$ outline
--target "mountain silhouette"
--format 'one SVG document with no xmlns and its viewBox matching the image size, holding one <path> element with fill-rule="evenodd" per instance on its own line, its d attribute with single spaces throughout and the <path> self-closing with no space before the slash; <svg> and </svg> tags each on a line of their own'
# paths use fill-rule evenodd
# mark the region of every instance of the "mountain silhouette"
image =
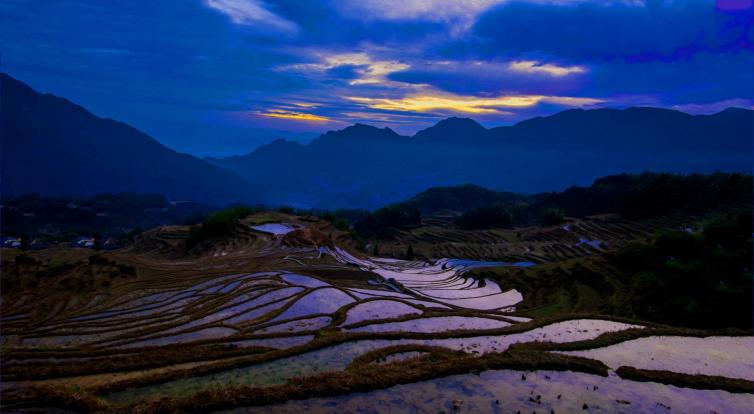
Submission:
<svg viewBox="0 0 754 414">
<path fill-rule="evenodd" d="M 587 184 L 598 177 L 614 174 L 653 171 L 680 173 L 726 171 L 751 172 L 754 130 L 754 111 L 730 108 L 712 115 L 691 115 L 673 110 L 653 108 L 570 110 L 545 117 L 534 118 L 509 126 L 487 128 L 468 118 L 448 118 L 411 136 L 403 136 L 390 129 L 358 124 L 326 133 L 305 145 L 280 138 L 244 155 L 202 159 L 174 151 L 149 136 L 121 122 L 100 118 L 64 98 L 41 94 L 5 74 L 1 74 L 2 195 L 36 192 L 46 195 L 88 195 L 106 192 L 160 193 L 174 199 L 190 199 L 214 203 L 253 202 L 324 208 L 373 208 L 402 200 L 431 187 L 473 183 L 487 188 L 528 194 L 562 189 L 572 185 Z"/>
<path fill-rule="evenodd" d="M 598 177 L 613 174 L 651 171 L 680 173 L 726 171 L 751 172 L 754 111 L 733 108 L 711 115 L 691 115 L 673 110 L 641 107 L 622 109 L 567 110 L 550 116 L 533 118 L 513 125 L 488 129 L 468 118 L 448 118 L 410 137 L 398 135 L 392 131 L 359 124 L 337 131 L 330 131 L 305 146 L 279 140 L 243 156 L 210 160 L 216 165 L 231 169 L 263 188 L 263 192 L 276 202 L 305 206 L 373 208 L 407 198 L 429 187 L 472 183 L 493 189 L 529 193 L 558 190 L 576 184 L 587 184 Z"/>
<path fill-rule="evenodd" d="M 34 192 L 49 195 L 67 195 L 82 196 L 108 192 L 160 193 L 174 199 L 188 199 L 205 202 L 222 203 L 253 199 L 253 191 L 248 183 L 234 172 L 220 168 L 192 155 L 179 153 L 161 144 L 153 138 L 124 123 L 95 116 L 80 106 L 54 95 L 38 93 L 26 85 L 5 74 L 0 74 L 0 131 L 2 150 L 2 192 L 5 197 Z"/>
</svg>

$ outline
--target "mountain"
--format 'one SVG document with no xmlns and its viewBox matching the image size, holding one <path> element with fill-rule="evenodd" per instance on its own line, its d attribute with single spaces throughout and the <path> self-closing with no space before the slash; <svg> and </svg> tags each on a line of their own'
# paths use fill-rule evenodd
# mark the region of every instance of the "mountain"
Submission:
<svg viewBox="0 0 754 414">
<path fill-rule="evenodd" d="M 472 119 L 452 117 L 441 121 L 429 128 L 420 131 L 415 134 L 413 139 L 419 141 L 425 141 L 433 143 L 460 144 L 474 144 L 478 143 L 479 139 L 485 137 L 487 131 L 484 127 Z"/>
<path fill-rule="evenodd" d="M 686 153 L 692 152 L 703 153 L 707 151 L 720 152 L 748 150 L 752 148 L 752 125 L 754 119 L 752 110 L 730 108 L 713 115 L 701 115 L 693 116 L 679 111 L 657 108 L 635 107 L 622 110 L 614 109 L 600 109 L 590 110 L 576 109 L 564 111 L 548 117 L 539 117 L 520 122 L 514 126 L 493 128 L 489 130 L 488 136 L 492 143 L 504 144 L 508 148 L 546 149 L 554 147 L 565 150 L 596 151 L 644 151 Z"/>
<path fill-rule="evenodd" d="M 626 219 L 636 219 L 674 213 L 694 214 L 713 210 L 744 211 L 751 210 L 753 181 L 751 174 L 725 173 L 679 175 L 664 173 L 644 173 L 640 174 L 623 174 L 601 177 L 588 186 L 572 186 L 563 191 L 532 194 L 521 194 L 496 191 L 470 184 L 457 186 L 435 187 L 426 190 L 406 200 L 391 204 L 361 216 L 354 227 L 362 237 L 391 238 L 396 228 L 419 225 L 423 217 L 427 218 L 440 213 L 457 215 L 456 225 L 469 228 L 486 228 L 557 224 L 563 221 L 565 216 L 578 217 L 606 214 L 617 214 Z"/>
<path fill-rule="evenodd" d="M 690 115 L 679 111 L 655 108 L 618 109 L 568 110 L 550 116 L 533 118 L 514 125 L 487 129 L 471 119 L 449 118 L 410 137 L 399 135 L 392 131 L 359 124 L 337 131 L 328 132 L 304 146 L 280 140 L 243 156 L 223 159 L 209 159 L 213 164 L 234 170 L 251 182 L 259 185 L 272 203 L 287 203 L 304 207 L 349 208 L 372 208 L 405 199 L 429 187 L 472 183 L 493 189 L 527 193 L 551 191 L 589 183 L 597 177 L 621 173 L 638 173 L 647 171 L 680 173 L 726 171 L 751 172 L 754 129 L 754 111 L 733 108 L 711 115 Z"/>
<path fill-rule="evenodd" d="M 215 166 L 191 155 L 179 153 L 161 144 L 149 136 L 122 122 L 100 118 L 68 100 L 51 95 L 38 93 L 23 83 L 5 74 L 0 74 L 0 120 L 2 193 L 10 196 L 33 192 L 49 195 L 68 195 L 83 196 L 109 192 L 159 193 L 174 199 L 187 199 L 217 203 L 251 200 L 252 187 L 234 172 Z"/>
<path fill-rule="evenodd" d="M 391 129 L 386 127 L 381 129 L 367 125 L 358 123 L 339 131 L 330 131 L 321 136 L 317 141 L 319 145 L 326 143 L 351 142 L 375 142 L 394 143 L 406 138 L 396 133 Z"/>
<path fill-rule="evenodd" d="M 149 136 L 121 122 L 97 117 L 83 108 L 60 97 L 41 94 L 7 75 L 0 74 L 1 189 L 5 196 L 36 192 L 46 195 L 89 195 L 106 192 L 160 193 L 174 199 L 191 199 L 209 203 L 252 202 L 324 208 L 373 208 L 403 200 L 430 187 L 459 185 L 470 183 L 493 189 L 530 194 L 590 183 L 594 178 L 613 174 L 651 171 L 678 172 L 751 171 L 754 129 L 754 111 L 742 109 L 728 109 L 713 115 L 691 115 L 667 109 L 648 108 L 569 110 L 551 116 L 534 118 L 509 126 L 488 129 L 468 118 L 449 118 L 411 136 L 403 136 L 390 129 L 358 124 L 323 134 L 306 145 L 280 138 L 248 154 L 224 158 L 200 158 L 175 152 Z"/>
<path fill-rule="evenodd" d="M 521 194 L 497 191 L 492 190 L 471 184 L 443 187 L 432 187 L 401 203 L 415 207 L 424 215 L 431 215 L 445 210 L 455 212 L 464 212 L 475 208 L 498 203 L 514 204 L 527 201 L 527 197 Z"/>
</svg>

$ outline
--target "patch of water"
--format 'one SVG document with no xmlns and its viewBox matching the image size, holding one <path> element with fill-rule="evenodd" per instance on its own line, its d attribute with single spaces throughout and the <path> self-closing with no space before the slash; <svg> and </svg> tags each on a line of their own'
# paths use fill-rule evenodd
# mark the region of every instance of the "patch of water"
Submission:
<svg viewBox="0 0 754 414">
<path fill-rule="evenodd" d="M 275 223 L 268 223 L 264 224 L 255 226 L 250 226 L 252 229 L 263 232 L 275 235 L 277 236 L 284 235 L 300 228 L 291 224 Z"/>
<path fill-rule="evenodd" d="M 732 394 L 724 391 L 681 388 L 650 382 L 638 382 L 622 379 L 616 376 L 603 377 L 589 374 L 573 372 L 541 371 L 530 373 L 508 370 L 495 370 L 474 374 L 456 375 L 422 382 L 399 385 L 385 389 L 366 393 L 355 393 L 343 396 L 289 401 L 283 404 L 259 407 L 237 408 L 223 413 L 241 413 L 364 412 L 367 406 L 369 413 L 465 412 L 470 413 L 579 413 L 583 412 L 632 413 L 748 413 L 754 404 L 754 394 Z"/>
<path fill-rule="evenodd" d="M 303 275 L 296 274 L 290 273 L 286 273 L 279 276 L 283 279 L 283 280 L 293 285 L 308 287 L 312 288 L 330 286 L 330 284 L 315 278 Z"/>
<path fill-rule="evenodd" d="M 224 321 L 231 324 L 247 321 L 263 315 L 270 311 L 277 309 L 285 305 L 288 302 L 285 300 L 303 291 L 303 288 L 297 287 L 291 287 L 276 290 L 259 297 L 224 310 L 220 313 L 224 315 L 238 315 Z"/>
<path fill-rule="evenodd" d="M 433 302 L 429 301 L 413 299 L 403 299 L 407 302 L 414 303 L 412 304 L 420 305 L 424 306 L 428 308 L 441 309 L 451 309 L 450 307 L 437 302 Z"/>
<path fill-rule="evenodd" d="M 355 301 L 354 299 L 342 291 L 334 288 L 318 289 L 306 295 L 285 311 L 280 315 L 273 319 L 273 321 L 280 321 L 299 317 L 307 315 L 324 313 L 326 314 L 335 312 L 342 307 Z"/>
<path fill-rule="evenodd" d="M 331 318 L 327 316 L 320 316 L 322 317 L 317 317 L 286 322 L 261 329 L 255 331 L 255 333 L 266 333 L 289 332 L 297 332 L 309 330 L 315 330 L 323 328 L 330 324 Z"/>
<path fill-rule="evenodd" d="M 347 325 L 360 322 L 367 320 L 395 318 L 399 316 L 423 313 L 418 309 L 403 303 L 389 300 L 376 300 L 358 304 L 349 310 L 344 325 Z"/>
<path fill-rule="evenodd" d="M 412 298 L 413 296 L 402 293 L 392 291 L 382 290 L 367 289 L 355 288 L 347 289 L 356 296 L 361 299 L 375 297 L 375 296 L 384 297 Z"/>
<path fill-rule="evenodd" d="M 299 336 L 293 336 L 269 338 L 251 339 L 229 342 L 228 344 L 240 347 L 254 347 L 252 346 L 268 347 L 280 349 L 286 349 L 306 344 L 307 343 L 314 339 L 314 335 L 303 335 Z"/>
<path fill-rule="evenodd" d="M 459 307 L 478 310 L 490 310 L 508 307 L 515 305 L 523 300 L 522 294 L 518 291 L 514 289 L 507 291 L 480 297 L 473 297 L 453 299 L 441 299 L 442 302 Z"/>
<path fill-rule="evenodd" d="M 118 346 L 118 348 L 131 348 L 149 346 L 162 346 L 172 344 L 192 342 L 207 339 L 223 338 L 234 334 L 238 331 L 230 328 L 220 327 L 213 327 L 185 333 L 174 335 L 163 336 L 155 338 L 140 341 Z"/>
<path fill-rule="evenodd" d="M 361 341 L 341 344 L 295 356 L 203 376 L 185 378 L 165 383 L 142 387 L 133 388 L 105 395 L 106 400 L 116 403 L 128 403 L 143 398 L 172 395 L 186 395 L 190 393 L 213 388 L 219 388 L 233 384 L 237 385 L 242 384 L 259 387 L 265 387 L 284 384 L 289 378 L 312 375 L 321 372 L 341 371 L 347 367 L 353 359 L 366 352 L 388 345 L 396 341 Z"/>
<path fill-rule="evenodd" d="M 594 249 L 599 250 L 601 249 L 604 242 L 600 240 L 595 239 L 593 240 L 584 238 L 580 238 L 578 243 L 575 245 L 586 245 L 591 247 Z"/>
<path fill-rule="evenodd" d="M 524 317 L 519 316 L 505 315 L 506 318 L 512 320 L 516 322 L 528 322 L 532 320 L 532 318 Z"/>
<path fill-rule="evenodd" d="M 705 338 L 666 336 L 653 336 L 628 341 L 605 347 L 581 351 L 569 351 L 564 354 L 581 356 L 599 360 L 614 369 L 624 365 L 641 369 L 669 371 L 690 374 L 702 374 L 754 380 L 754 337 L 709 337 Z"/>
<path fill-rule="evenodd" d="M 106 399 L 116 402 L 128 402 L 141 398 L 176 394 L 185 395 L 187 393 L 232 384 L 246 384 L 254 386 L 267 386 L 283 384 L 290 378 L 297 376 L 306 376 L 321 372 L 331 372 L 343 370 L 357 357 L 371 350 L 395 345 L 412 344 L 439 346 L 476 353 L 495 352 L 504 351 L 511 343 L 545 340 L 556 342 L 574 341 L 593 338 L 606 331 L 628 329 L 631 325 L 599 320 L 574 320 L 553 324 L 518 334 L 464 338 L 434 339 L 421 340 L 411 339 L 385 340 L 368 340 L 342 343 L 334 346 L 260 364 L 234 369 L 211 375 L 191 377 L 160 384 L 126 390 L 108 395 Z"/>
</svg>

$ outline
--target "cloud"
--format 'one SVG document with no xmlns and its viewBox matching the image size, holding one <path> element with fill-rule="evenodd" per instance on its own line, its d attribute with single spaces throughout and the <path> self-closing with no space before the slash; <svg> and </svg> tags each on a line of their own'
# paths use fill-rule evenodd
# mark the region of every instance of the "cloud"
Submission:
<svg viewBox="0 0 754 414">
<path fill-rule="evenodd" d="M 368 54 L 364 52 L 356 53 L 334 54 L 323 54 L 319 56 L 320 63 L 312 63 L 298 64 L 283 66 L 282 69 L 287 70 L 292 70 L 307 73 L 314 73 L 318 74 L 327 73 L 333 74 L 342 78 L 344 77 L 350 79 L 348 83 L 351 85 L 361 85 L 378 84 L 383 86 L 397 83 L 389 80 L 387 76 L 393 73 L 402 71 L 410 68 L 410 65 L 394 60 L 375 60 Z M 339 68 L 346 68 L 346 72 L 338 71 Z"/>
<path fill-rule="evenodd" d="M 291 105 L 304 108 L 316 108 L 320 106 L 320 104 L 319 103 L 307 102 L 292 102 Z"/>
<path fill-rule="evenodd" d="M 752 14 L 717 11 L 713 1 L 669 1 L 647 0 L 628 2 L 534 2 L 510 1 L 491 8 L 481 15 L 473 29 L 474 34 L 483 40 L 472 50 L 492 56 L 503 52 L 511 55 L 536 53 L 581 60 L 601 60 L 634 56 L 643 56 L 647 58 L 670 56 L 682 49 L 707 50 L 722 50 L 726 48 L 744 48 L 751 47 L 750 39 L 745 39 Z"/>
<path fill-rule="evenodd" d="M 578 97 L 598 97 L 610 106 L 651 105 L 703 113 L 727 106 L 746 106 L 753 100 L 754 32 L 751 27 L 752 9 L 741 9 L 710 0 L 625 1 L 545 0 L 443 0 L 216 0 L 156 2 L 148 9 L 135 2 L 98 2 L 94 0 L 72 0 L 30 9 L 23 1 L 0 1 L 0 44 L 5 45 L 5 70 L 35 87 L 78 101 L 99 115 L 121 119 L 178 148 L 211 148 L 214 128 L 233 126 L 240 137 L 250 125 L 264 125 L 279 129 L 318 131 L 331 125 L 315 117 L 338 121 L 371 120 L 400 125 L 407 130 L 450 114 L 465 113 L 490 124 L 508 123 L 592 102 Z"/>
<path fill-rule="evenodd" d="M 410 69 L 389 75 L 391 80 L 418 85 L 431 85 L 436 88 L 455 94 L 492 95 L 569 95 L 580 92 L 584 85 L 589 83 L 589 76 L 583 76 L 588 72 L 587 67 L 582 65 L 564 65 L 531 60 L 524 61 L 468 60 L 426 61 L 412 62 Z"/>
<path fill-rule="evenodd" d="M 680 111 L 692 114 L 711 114 L 716 113 L 728 108 L 733 107 L 750 109 L 754 109 L 754 100 L 735 98 L 709 103 L 692 103 L 676 105 L 673 105 L 672 108 Z"/>
<path fill-rule="evenodd" d="M 298 26 L 294 23 L 270 11 L 264 3 L 260 0 L 205 0 L 205 4 L 211 8 L 217 10 L 230 17 L 231 21 L 239 25 L 256 26 L 261 26 L 281 33 L 294 34 L 298 32 Z"/>
<path fill-rule="evenodd" d="M 558 96 L 532 95 L 514 95 L 491 97 L 466 96 L 435 92 L 433 93 L 421 93 L 409 95 L 401 98 L 380 98 L 349 96 L 343 98 L 365 105 L 370 108 L 393 111 L 412 112 L 426 112 L 438 110 L 443 110 L 454 112 L 476 114 L 507 114 L 511 112 L 502 110 L 499 108 L 525 108 L 544 103 L 575 107 L 593 105 L 603 102 L 603 100 L 594 98 Z"/>
<path fill-rule="evenodd" d="M 560 66 L 548 63 L 544 63 L 534 60 L 523 60 L 511 62 L 507 67 L 512 71 L 528 73 L 543 73 L 549 75 L 558 77 L 573 74 L 583 73 L 586 71 L 584 67 L 580 66 Z"/>
<path fill-rule="evenodd" d="M 318 115 L 299 112 L 290 111 L 278 109 L 269 109 L 271 110 L 264 111 L 257 113 L 257 115 L 270 118 L 274 118 L 295 120 L 299 121 L 320 122 L 329 122 L 333 120 L 327 117 Z"/>
<path fill-rule="evenodd" d="M 479 16 L 496 6 L 508 3 L 531 3 L 545 5 L 567 5 L 587 2 L 593 0 L 333 0 L 332 4 L 344 17 L 364 21 L 396 21 L 400 22 L 415 21 L 435 22 L 447 24 L 451 29 L 451 35 L 458 35 L 462 34 L 472 27 Z M 641 3 L 643 0 L 601 0 L 605 4 L 621 3 Z"/>
<path fill-rule="evenodd" d="M 494 5 L 502 2 L 505 0 L 338 0 L 333 3 L 344 16 L 364 20 L 396 20 L 400 21 L 413 20 L 418 20 L 447 23 L 454 27 L 454 32 L 459 32 L 469 28 L 479 14 Z"/>
<path fill-rule="evenodd" d="M 754 65 L 754 53 L 743 51 L 734 53 L 697 53 L 692 56 L 677 62 L 668 62 L 655 60 L 635 63 L 618 60 L 597 65 L 590 68 L 588 90 L 590 95 L 603 96 L 612 96 L 617 94 L 634 95 L 652 95 L 656 97 L 655 105 L 670 107 L 677 104 L 717 102 L 735 98 L 753 98 L 754 79 L 751 75 L 751 69 Z"/>
</svg>

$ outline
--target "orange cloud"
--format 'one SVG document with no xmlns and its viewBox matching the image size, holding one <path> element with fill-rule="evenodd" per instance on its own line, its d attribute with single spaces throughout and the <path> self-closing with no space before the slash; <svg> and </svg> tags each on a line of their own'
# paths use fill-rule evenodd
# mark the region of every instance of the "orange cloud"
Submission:
<svg viewBox="0 0 754 414">
<path fill-rule="evenodd" d="M 276 109 L 272 109 L 264 112 L 259 112 L 258 115 L 266 117 L 275 118 L 297 120 L 301 121 L 322 122 L 328 122 L 333 120 L 323 116 L 299 112 L 288 111 Z"/>
<path fill-rule="evenodd" d="M 413 112 L 426 112 L 436 110 L 447 110 L 456 112 L 476 114 L 497 113 L 508 113 L 497 108 L 514 108 L 529 107 L 542 102 L 552 103 L 569 106 L 579 106 L 599 103 L 603 100 L 591 98 L 533 95 L 516 95 L 493 97 L 481 97 L 446 94 L 432 94 L 424 93 L 405 97 L 398 99 L 345 96 L 346 99 L 363 104 L 374 109 Z"/>
</svg>

